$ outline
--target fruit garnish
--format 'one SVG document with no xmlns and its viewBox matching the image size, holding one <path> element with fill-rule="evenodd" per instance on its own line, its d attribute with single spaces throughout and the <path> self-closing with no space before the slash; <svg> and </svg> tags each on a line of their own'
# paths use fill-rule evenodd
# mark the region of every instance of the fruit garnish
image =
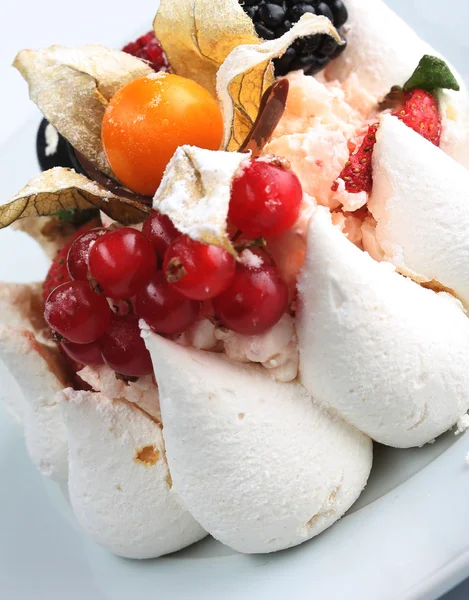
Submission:
<svg viewBox="0 0 469 600">
<path fill-rule="evenodd" d="M 66 356 L 79 365 L 98 366 L 104 363 L 99 342 L 95 342 L 87 344 L 77 344 L 70 342 L 64 341 L 60 343 L 61 350 L 66 354 Z"/>
<path fill-rule="evenodd" d="M 239 152 L 251 152 L 251 156 L 254 158 L 260 155 L 263 149 L 270 140 L 277 126 L 285 112 L 289 89 L 289 83 L 288 79 L 282 79 L 277 81 L 264 93 L 259 108 L 258 115 L 249 134 L 239 149 Z"/>
<path fill-rule="evenodd" d="M 191 146 L 183 146 L 178 149 L 169 163 L 160 186 L 154 198 L 154 208 L 163 214 L 167 215 L 180 233 L 186 234 L 194 240 L 207 244 L 212 244 L 223 248 L 232 254 L 236 254 L 227 232 L 227 222 L 231 185 L 234 176 L 242 162 L 246 160 L 248 155 L 234 152 L 215 152 Z"/>
<path fill-rule="evenodd" d="M 23 50 L 17 55 L 13 64 L 20 72 L 29 85 L 30 98 L 34 101 L 47 119 L 55 128 L 66 139 L 93 164 L 101 171 L 112 177 L 112 172 L 104 154 L 101 139 L 101 123 L 107 103 L 121 87 L 137 78 L 153 73 L 151 67 L 144 62 L 126 53 L 97 45 L 89 45 L 84 47 L 70 48 L 55 46 L 41 50 Z"/>
<path fill-rule="evenodd" d="M 106 331 L 110 323 L 111 311 L 105 298 L 93 292 L 88 283 L 79 281 L 65 283 L 54 289 L 46 300 L 44 312 L 45 319 L 51 328 L 60 336 L 71 342 L 78 344 L 86 344 L 94 342 Z"/>
<path fill-rule="evenodd" d="M 339 177 L 345 182 L 345 188 L 349 193 L 371 192 L 372 186 L 372 163 L 373 149 L 376 142 L 376 134 L 380 125 L 376 123 L 369 127 L 358 149 L 352 152 Z M 332 187 L 333 192 L 338 190 L 338 182 L 335 182 Z"/>
<path fill-rule="evenodd" d="M 113 97 L 106 108 L 102 124 L 102 140 L 107 157 L 114 173 L 124 185 L 141 194 L 153 196 L 159 185 L 166 167 L 177 148 L 185 144 L 193 144 L 199 147 L 215 150 L 219 148 L 223 133 L 222 117 L 217 102 L 206 90 L 194 81 L 173 74 L 160 73 L 134 80 L 120 89 Z"/>
<path fill-rule="evenodd" d="M 100 291 L 105 295 L 114 299 L 129 299 L 139 292 L 156 269 L 156 256 L 150 240 L 137 230 L 129 228 L 121 228 L 107 233 L 99 238 L 93 245 L 89 254 L 89 269 L 91 277 L 97 282 Z"/>
<path fill-rule="evenodd" d="M 396 116 L 409 127 L 437 146 L 440 144 L 441 132 L 442 126 L 438 103 L 434 95 L 424 90 L 419 89 L 415 89 L 406 93 L 404 97 L 404 105 L 402 109 L 393 113 Z"/>
<path fill-rule="evenodd" d="M 262 97 L 265 92 L 272 84 L 274 80 L 272 60 L 282 55 L 295 40 L 306 36 L 318 34 L 330 36 L 339 45 L 343 44 L 341 37 L 330 21 L 325 17 L 320 17 L 309 14 L 305 14 L 291 29 L 278 39 L 255 45 L 239 45 L 232 51 L 221 66 L 217 76 L 217 94 L 222 108 L 225 131 L 223 146 L 225 150 L 237 151 L 249 134 L 257 117 Z"/>
<path fill-rule="evenodd" d="M 162 45 L 174 73 L 191 79 L 199 83 L 215 96 L 216 77 L 218 69 L 233 48 L 241 44 L 255 44 L 261 42 L 254 30 L 252 22 L 242 9 L 237 0 L 162 0 L 153 24 L 156 36 Z"/>
<path fill-rule="evenodd" d="M 166 278 L 180 293 L 189 298 L 196 300 L 207 300 L 215 297 L 225 290 L 231 283 L 234 277 L 236 262 L 232 255 L 218 246 L 203 244 L 192 239 L 186 235 L 181 235 L 170 244 L 165 254 L 163 270 Z"/>
<path fill-rule="evenodd" d="M 92 245 L 101 237 L 106 234 L 106 230 L 102 228 L 98 228 L 84 233 L 81 235 L 72 243 L 66 256 L 66 265 L 70 279 L 75 280 L 88 281 L 89 269 L 89 255 Z"/>
<path fill-rule="evenodd" d="M 459 91 L 460 87 L 458 82 L 448 66 L 443 60 L 437 57 L 429 55 L 424 55 L 420 61 L 418 66 L 410 78 L 404 85 L 402 89 L 406 91 L 418 88 L 431 92 L 440 89 L 450 89 L 455 91 Z"/>
<path fill-rule="evenodd" d="M 199 319 L 202 311 L 202 303 L 188 298 L 179 293 L 174 286 L 168 283 L 162 271 L 157 271 L 149 280 L 136 296 L 134 302 L 136 315 L 145 320 L 152 330 L 159 334 L 170 335 L 184 332 Z"/>
<path fill-rule="evenodd" d="M 337 29 L 343 26 L 348 18 L 347 10 L 342 0 L 307 0 L 303 1 L 291 0 L 243 0 L 242 4 L 245 11 L 253 21 L 257 33 L 263 40 L 272 40 L 278 38 L 291 28 L 292 24 L 298 21 L 304 13 L 327 17 Z M 345 49 L 345 45 L 340 45 L 330 37 L 320 34 L 315 34 L 296 41 L 290 46 L 282 57 L 274 61 L 276 75 L 281 76 L 285 75 L 289 72 L 301 69 L 308 75 L 313 75 L 325 67 L 331 59 L 335 58 Z"/>
<path fill-rule="evenodd" d="M 153 69 L 157 72 L 164 71 L 169 71 L 169 64 L 165 54 L 160 43 L 156 37 L 154 31 L 151 31 L 140 37 L 134 42 L 128 44 L 121 50 L 138 58 L 148 61 Z"/>
<path fill-rule="evenodd" d="M 234 179 L 232 185 L 229 213 L 229 218 L 233 224 L 245 234 L 253 238 L 273 236 L 291 228 L 299 217 L 303 194 L 301 183 L 298 178 L 293 172 L 263 158 L 251 161 L 241 166 L 240 172 Z"/>
<path fill-rule="evenodd" d="M 47 216 L 54 215 L 60 210 L 97 208 L 102 211 L 112 219 L 124 224 L 135 224 L 143 221 L 151 211 L 149 207 L 141 203 L 115 195 L 95 182 L 66 168 L 57 167 L 39 175 L 31 180 L 25 187 L 7 202 L 0 205 L 0 229 L 9 225 L 19 219 L 27 217 Z"/>
<path fill-rule="evenodd" d="M 137 317 L 130 315 L 121 317 L 113 316 L 109 327 L 105 334 L 100 338 L 100 345 L 104 362 L 113 370 L 117 373 L 126 377 L 142 377 L 153 372 L 152 364 L 150 355 L 145 346 L 144 340 L 142 339 Z"/>
<path fill-rule="evenodd" d="M 246 335 L 255 335 L 265 332 L 278 322 L 287 309 L 288 303 L 288 288 L 279 275 L 277 269 L 272 266 L 262 266 L 252 268 L 243 264 L 238 264 L 233 282 L 229 288 L 213 300 L 213 305 L 216 316 L 224 326 L 236 332 Z"/>
<path fill-rule="evenodd" d="M 143 225 L 142 232 L 151 242 L 156 251 L 159 262 L 162 262 L 166 250 L 172 240 L 179 236 L 179 233 L 171 221 L 167 216 L 162 214 L 157 211 L 153 211 L 151 215 L 146 220 Z"/>
</svg>

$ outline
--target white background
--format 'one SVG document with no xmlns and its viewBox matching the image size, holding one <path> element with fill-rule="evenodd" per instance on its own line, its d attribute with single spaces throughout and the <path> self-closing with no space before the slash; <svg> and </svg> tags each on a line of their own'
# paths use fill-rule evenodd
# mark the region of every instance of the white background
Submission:
<svg viewBox="0 0 469 600">
<path fill-rule="evenodd" d="M 0 11 L 0 145 L 9 140 L 28 119 L 35 118 L 39 121 L 39 113 L 28 100 L 26 86 L 21 77 L 10 65 L 18 49 L 32 47 L 41 47 L 53 44 L 75 45 L 96 42 L 118 47 L 123 43 L 150 29 L 157 3 L 150 0 L 81 0 L 76 2 L 53 0 L 27 0 L 12 2 L 3 0 Z M 453 3 L 436 0 L 389 0 L 390 4 L 435 46 L 449 57 L 469 81 L 469 10 L 463 15 L 453 11 Z M 35 246 L 12 232 L 2 231 L 0 235 L 0 279 L 21 281 L 41 277 L 47 266 L 46 261 L 31 261 L 29 257 Z M 6 196 L 16 191 L 25 183 L 24 174 L 33 175 L 36 168 L 33 158 L 34 139 L 25 139 L 25 159 L 15 157 L 0 164 L 1 194 Z M 446 596 L 444 600 L 469 600 L 469 582 Z"/>
</svg>

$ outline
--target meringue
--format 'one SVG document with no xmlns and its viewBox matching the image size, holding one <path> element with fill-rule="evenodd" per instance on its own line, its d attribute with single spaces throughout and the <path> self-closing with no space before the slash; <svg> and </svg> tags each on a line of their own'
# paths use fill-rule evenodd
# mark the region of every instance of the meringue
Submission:
<svg viewBox="0 0 469 600">
<path fill-rule="evenodd" d="M 163 439 L 160 427 L 144 413 L 129 403 L 118 400 L 112 400 L 99 393 L 86 392 L 67 389 L 57 396 L 64 419 L 69 447 L 69 496 L 76 518 L 86 533 L 96 542 L 117 555 L 137 559 L 154 558 L 183 548 L 203 538 L 207 534 L 184 508 L 172 489 L 171 477 L 165 460 Z"/>
<path fill-rule="evenodd" d="M 393 263 L 399 271 L 420 282 L 433 282 L 437 286 L 450 289 L 465 305 L 469 307 L 469 245 L 468 241 L 469 223 L 469 172 L 459 164 L 394 117 L 387 115 L 382 118 L 373 155 L 373 188 L 369 203 L 369 209 L 377 222 L 376 239 L 383 250 L 385 259 Z"/>
<path fill-rule="evenodd" d="M 159 387 L 167 455 L 175 490 L 191 513 L 210 534 L 235 550 L 247 553 L 271 552 L 299 544 L 320 533 L 342 516 L 358 497 L 365 485 L 371 468 L 372 448 L 369 438 L 315 405 L 302 386 L 296 383 L 282 384 L 275 382 L 259 368 L 230 362 L 219 355 L 185 348 L 145 330 L 141 333 L 151 354 Z"/>
<path fill-rule="evenodd" d="M 300 302 L 297 325 L 300 354 L 300 379 L 313 396 L 322 404 L 335 410 L 347 421 L 377 441 L 395 447 L 421 446 L 450 428 L 469 408 L 469 322 L 459 302 L 447 293 L 437 294 L 396 273 L 388 263 L 378 263 L 351 243 L 332 223 L 328 212 L 319 207 L 310 222 L 307 257 L 299 283 Z"/>
<path fill-rule="evenodd" d="M 2 383 L 2 393 L 7 409 L 16 421 L 23 424 L 26 446 L 31 459 L 41 474 L 59 481 L 67 480 L 67 442 L 61 414 L 55 402 L 55 393 L 62 389 L 66 382 L 56 358 L 49 349 L 39 344 L 30 331 L 0 325 L 0 379 Z"/>
</svg>

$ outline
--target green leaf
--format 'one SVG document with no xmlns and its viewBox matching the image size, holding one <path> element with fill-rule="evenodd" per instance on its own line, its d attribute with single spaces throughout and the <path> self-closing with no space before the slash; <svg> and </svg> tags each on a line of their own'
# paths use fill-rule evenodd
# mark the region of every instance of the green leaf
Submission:
<svg viewBox="0 0 469 600">
<path fill-rule="evenodd" d="M 431 92 L 440 89 L 449 89 L 459 91 L 460 87 L 455 77 L 446 63 L 441 59 L 437 57 L 429 55 L 424 55 L 416 69 L 410 78 L 403 86 L 403 90 L 406 91 L 418 88 Z"/>
<path fill-rule="evenodd" d="M 87 222 L 91 220 L 99 215 L 99 211 L 92 209 L 71 209 L 67 210 L 59 210 L 55 215 L 63 222 L 70 223 L 75 226 L 79 227 Z"/>
</svg>

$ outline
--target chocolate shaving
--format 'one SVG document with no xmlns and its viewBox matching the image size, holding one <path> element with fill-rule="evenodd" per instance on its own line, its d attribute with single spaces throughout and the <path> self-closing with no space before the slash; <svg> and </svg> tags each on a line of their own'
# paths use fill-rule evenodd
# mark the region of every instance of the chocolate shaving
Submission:
<svg viewBox="0 0 469 600">
<path fill-rule="evenodd" d="M 240 148 L 238 152 L 247 152 L 251 151 L 253 159 L 261 154 L 263 149 L 270 140 L 277 126 L 285 111 L 289 88 L 289 81 L 286 79 L 281 79 L 268 88 L 262 98 L 258 115 L 250 132 Z"/>
</svg>

